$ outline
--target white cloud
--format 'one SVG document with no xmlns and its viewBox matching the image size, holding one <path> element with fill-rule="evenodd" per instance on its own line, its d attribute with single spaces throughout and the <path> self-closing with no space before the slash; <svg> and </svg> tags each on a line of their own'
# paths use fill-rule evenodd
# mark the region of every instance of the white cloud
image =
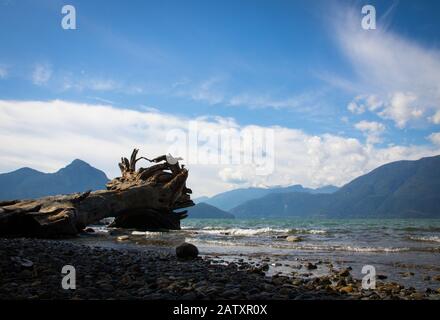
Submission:
<svg viewBox="0 0 440 320">
<path fill-rule="evenodd" d="M 52 69 L 50 65 L 48 64 L 36 64 L 34 68 L 32 74 L 32 81 L 34 84 L 39 86 L 44 85 L 49 81 L 52 75 Z"/>
<path fill-rule="evenodd" d="M 383 106 L 384 103 L 375 95 L 370 95 L 366 97 L 366 100 L 368 108 L 371 111 L 375 111 L 379 109 Z"/>
<path fill-rule="evenodd" d="M 385 130 L 385 126 L 381 123 L 375 122 L 373 121 L 371 122 L 363 120 L 355 124 L 355 127 L 359 130 L 363 132 L 374 133 L 381 133 Z"/>
<path fill-rule="evenodd" d="M 365 112 L 365 107 L 363 104 L 359 104 L 359 103 L 356 98 L 348 104 L 347 109 L 351 112 L 357 114 L 361 114 Z"/>
<path fill-rule="evenodd" d="M 393 120 L 398 128 L 403 128 L 415 122 L 425 121 L 432 119 L 432 115 L 440 111 L 440 54 L 439 50 L 424 47 L 413 41 L 404 38 L 383 28 L 383 23 L 379 20 L 376 30 L 363 30 L 360 26 L 360 13 L 352 10 L 339 10 L 340 16 L 335 16 L 336 38 L 343 52 L 349 59 L 354 69 L 357 78 L 353 87 L 361 94 L 372 92 L 378 102 L 367 107 L 368 103 L 362 104 L 355 98 L 348 106 L 349 110 L 355 113 L 362 113 L 368 110 L 377 113 L 382 117 Z"/>
<path fill-rule="evenodd" d="M 432 123 L 436 124 L 440 124 L 440 110 L 438 111 L 431 117 L 429 119 Z"/>
<path fill-rule="evenodd" d="M 367 111 L 375 112 L 376 114 L 385 119 L 393 120 L 395 124 L 398 128 L 404 128 L 408 122 L 418 120 L 423 116 L 424 110 L 417 105 L 417 96 L 409 92 L 396 92 L 388 95 L 386 98 L 386 102 L 382 102 L 376 95 L 360 95 L 354 98 L 348 105 L 347 109 L 355 114 L 362 114 Z M 436 119 L 433 117 L 429 119 Z"/>
<path fill-rule="evenodd" d="M 440 132 L 436 132 L 431 134 L 427 137 L 433 144 L 438 145 L 440 146 Z"/>
<path fill-rule="evenodd" d="M 175 130 L 183 133 L 187 132 L 190 119 L 164 113 L 123 109 L 107 106 L 76 103 L 56 100 L 47 102 L 37 101 L 0 101 L 0 171 L 4 172 L 27 166 L 46 171 L 54 171 L 78 157 L 103 170 L 111 177 L 119 175 L 117 164 L 121 156 L 128 156 L 134 147 L 139 147 L 143 155 L 154 156 L 167 153 L 172 143 L 167 140 L 167 134 Z M 274 131 L 275 165 L 273 173 L 266 175 L 256 175 L 254 167 L 247 165 L 231 165 L 187 163 L 190 172 L 188 186 L 192 188 L 196 196 L 206 194 L 210 195 L 239 186 L 261 186 L 299 184 L 312 187 L 330 184 L 340 185 L 387 162 L 404 159 L 415 159 L 440 153 L 440 145 L 412 146 L 397 146 L 378 148 L 370 144 L 363 144 L 358 139 L 327 134 L 319 136 L 307 134 L 303 131 L 276 126 L 270 128 Z M 232 119 L 219 117 L 211 118 L 196 118 L 199 127 L 205 131 L 217 132 L 228 129 L 241 131 L 255 128 L 268 129 L 256 126 L 241 126 Z M 194 154 L 190 150 L 188 154 L 171 154 L 183 156 L 185 160 L 194 158 Z M 240 146 L 235 145 L 233 149 L 234 155 L 241 152 Z"/>
<path fill-rule="evenodd" d="M 417 96 L 411 93 L 396 92 L 398 93 L 393 94 L 389 100 L 389 102 L 381 112 L 379 112 L 379 115 L 387 119 L 391 119 L 395 122 L 397 127 L 404 128 L 409 121 L 419 119 L 423 115 L 424 111 L 417 106 Z"/>
<path fill-rule="evenodd" d="M 379 109 L 383 107 L 383 103 L 377 96 L 372 94 L 373 95 L 359 95 L 357 96 L 348 104 L 347 109 L 353 113 L 357 114 L 361 114 L 368 110 L 370 111 L 374 111 Z"/>
<path fill-rule="evenodd" d="M 384 132 L 386 128 L 383 124 L 378 122 L 372 121 L 371 122 L 363 120 L 355 124 L 355 128 L 361 131 L 367 138 L 367 143 L 370 144 L 380 143 L 382 141 L 381 136 Z"/>
<path fill-rule="evenodd" d="M 229 167 L 228 167 L 221 169 L 218 174 L 222 181 L 232 184 L 237 185 L 248 183 L 255 175 L 255 172 L 252 172 L 249 167 L 237 167 L 233 168 Z"/>
</svg>

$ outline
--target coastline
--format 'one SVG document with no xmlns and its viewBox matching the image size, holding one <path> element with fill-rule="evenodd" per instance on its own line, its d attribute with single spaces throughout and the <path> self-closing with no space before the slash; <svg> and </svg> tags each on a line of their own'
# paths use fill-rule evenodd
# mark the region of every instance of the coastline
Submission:
<svg viewBox="0 0 440 320">
<path fill-rule="evenodd" d="M 0 299 L 8 300 L 15 299 L 136 299 L 150 300 L 159 299 L 173 300 L 177 299 L 190 300 L 242 300 L 246 299 L 257 300 L 332 300 L 359 299 L 363 300 L 412 299 L 440 299 L 440 292 L 435 291 L 421 292 L 413 288 L 406 288 L 394 282 L 377 281 L 376 290 L 361 290 L 361 281 L 351 275 L 349 268 L 335 270 L 330 274 L 309 278 L 279 275 L 266 276 L 267 264 L 263 263 L 252 264 L 242 259 L 235 262 L 220 262 L 213 256 L 200 257 L 194 260 L 179 260 L 169 248 L 149 248 L 141 250 L 119 248 L 119 249 L 73 243 L 61 240 L 48 240 L 21 238 L 10 239 L 0 238 Z M 76 270 L 76 290 L 62 290 L 61 282 L 64 275 L 61 271 L 64 265 L 73 265 Z M 303 261 L 306 266 L 314 263 Z"/>
</svg>

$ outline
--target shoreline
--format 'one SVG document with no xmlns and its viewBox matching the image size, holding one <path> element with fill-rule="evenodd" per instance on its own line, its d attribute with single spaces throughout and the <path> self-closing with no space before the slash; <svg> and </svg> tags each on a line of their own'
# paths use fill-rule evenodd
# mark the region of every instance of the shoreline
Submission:
<svg viewBox="0 0 440 320">
<path fill-rule="evenodd" d="M 194 260 L 180 260 L 167 248 L 150 248 L 142 250 L 108 248 L 72 243 L 61 240 L 48 240 L 21 238 L 0 238 L 0 299 L 10 300 L 19 299 L 131 299 L 153 300 L 157 299 L 210 300 L 242 300 L 246 299 L 261 300 L 332 300 L 359 299 L 363 300 L 390 299 L 440 299 L 440 291 L 421 292 L 411 288 L 405 288 L 397 283 L 377 281 L 376 290 L 361 290 L 361 281 L 352 277 L 349 269 L 334 270 L 332 274 L 307 279 L 303 277 L 278 275 L 266 276 L 267 264 L 251 264 L 245 261 L 219 263 L 213 256 L 200 257 Z M 63 290 L 60 284 L 64 275 L 61 271 L 64 265 L 73 265 L 76 271 L 76 290 Z M 304 262 L 313 266 L 312 262 Z"/>
</svg>

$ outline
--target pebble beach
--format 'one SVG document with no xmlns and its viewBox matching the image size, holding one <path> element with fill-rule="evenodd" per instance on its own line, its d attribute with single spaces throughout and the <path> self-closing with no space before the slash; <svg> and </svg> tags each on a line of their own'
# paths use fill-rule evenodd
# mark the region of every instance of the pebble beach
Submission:
<svg viewBox="0 0 440 320">
<path fill-rule="evenodd" d="M 361 289 L 361 280 L 353 277 L 349 266 L 335 270 L 325 275 L 309 278 L 274 274 L 269 276 L 267 272 L 271 259 L 257 263 L 250 263 L 242 259 L 232 262 L 220 261 L 213 256 L 204 256 L 189 260 L 178 259 L 173 248 L 160 248 L 139 250 L 110 248 L 73 243 L 62 240 L 49 240 L 18 238 L 13 239 L 1 238 L 0 246 L 0 299 L 103 299 L 152 300 L 156 299 L 211 300 L 247 299 L 260 300 L 313 300 L 356 299 L 367 300 L 412 299 L 440 299 L 440 289 L 428 289 L 423 292 L 397 283 L 378 280 L 374 291 Z M 64 265 L 74 266 L 76 275 L 76 289 L 63 289 L 61 283 L 65 275 L 61 272 Z M 314 269 L 317 263 L 303 261 L 304 268 Z"/>
</svg>

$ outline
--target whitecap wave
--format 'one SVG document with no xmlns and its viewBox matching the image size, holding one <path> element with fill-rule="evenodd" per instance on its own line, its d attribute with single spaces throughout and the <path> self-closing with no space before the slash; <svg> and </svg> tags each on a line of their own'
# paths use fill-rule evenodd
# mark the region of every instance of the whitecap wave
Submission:
<svg viewBox="0 0 440 320">
<path fill-rule="evenodd" d="M 162 235 L 164 232 L 161 231 L 133 231 L 132 230 L 131 235 L 138 236 L 153 237 Z M 170 234 L 172 232 L 165 232 L 165 235 L 166 234 Z"/>
<path fill-rule="evenodd" d="M 290 234 L 327 234 L 328 232 L 327 230 L 317 229 L 303 229 L 299 228 L 297 229 L 291 229 L 287 232 Z"/>
<path fill-rule="evenodd" d="M 98 233 L 109 233 L 109 229 L 105 226 L 94 226 L 92 227 L 95 232 Z"/>
<path fill-rule="evenodd" d="M 253 243 L 245 243 L 229 241 L 225 240 L 226 241 L 218 240 L 206 240 L 196 239 L 198 240 L 194 240 L 191 242 L 199 246 L 199 244 L 212 246 L 231 247 L 243 246 L 244 247 L 258 247 L 262 246 L 261 244 Z"/>
<path fill-rule="evenodd" d="M 440 237 L 438 236 L 410 236 L 409 239 L 414 241 L 431 242 L 440 242 Z"/>
<path fill-rule="evenodd" d="M 290 247 L 291 249 L 302 250 L 325 251 L 342 251 L 366 253 L 370 252 L 383 253 L 388 253 L 408 251 L 410 250 L 410 248 L 404 247 L 399 248 L 389 247 L 366 247 L 348 246 L 341 245 L 343 246 L 335 245 L 310 245 L 304 244 L 306 245 L 295 245 Z"/>
<path fill-rule="evenodd" d="M 135 235 L 146 235 L 146 232 L 140 231 L 134 231 L 130 234 Z"/>
<path fill-rule="evenodd" d="M 294 244 L 294 245 L 283 243 L 278 243 L 274 242 L 270 243 L 244 242 L 237 241 L 219 240 L 198 240 L 206 245 L 221 246 L 229 246 L 234 247 L 238 246 L 255 247 L 259 247 L 272 248 L 292 250 L 313 251 L 343 251 L 348 252 L 371 253 L 394 253 L 408 251 L 412 249 L 405 247 L 363 247 L 351 246 L 325 245 L 303 244 Z"/>
<path fill-rule="evenodd" d="M 223 229 L 209 228 L 205 228 L 197 230 L 192 230 L 199 233 L 206 234 L 218 235 L 233 236 L 252 236 L 266 234 L 274 234 L 287 233 L 290 229 L 279 229 L 266 227 L 264 228 L 259 228 L 251 229 L 239 228 Z"/>
<path fill-rule="evenodd" d="M 398 252 L 408 251 L 411 249 L 406 247 L 399 248 L 395 248 L 377 247 L 360 247 L 344 246 L 346 247 L 342 247 L 339 249 L 343 251 L 362 252 L 383 252 L 387 253 Z"/>
<path fill-rule="evenodd" d="M 210 226 L 199 229 L 192 227 L 183 227 L 182 229 L 186 231 L 195 232 L 205 234 L 219 235 L 234 236 L 246 236 L 265 235 L 263 234 L 272 235 L 277 235 L 300 234 L 311 234 L 315 235 L 326 234 L 329 232 L 327 230 L 317 229 L 313 229 L 297 228 L 293 229 L 281 228 L 263 227 L 259 228 L 230 228 L 212 227 Z"/>
</svg>

